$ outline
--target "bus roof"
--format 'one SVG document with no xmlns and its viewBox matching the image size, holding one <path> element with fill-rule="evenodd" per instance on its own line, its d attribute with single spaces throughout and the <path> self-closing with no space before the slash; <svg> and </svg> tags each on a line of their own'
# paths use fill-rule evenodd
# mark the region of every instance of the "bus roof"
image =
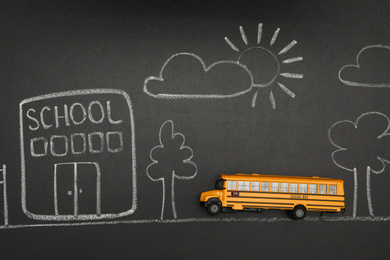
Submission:
<svg viewBox="0 0 390 260">
<path fill-rule="evenodd" d="M 311 181 L 315 180 L 322 181 L 330 181 L 343 182 L 343 180 L 341 179 L 337 179 L 329 178 L 314 176 L 310 177 L 304 176 L 294 176 L 274 175 L 270 175 L 254 174 L 256 173 L 250 174 L 246 174 L 238 173 L 236 174 L 222 174 L 221 173 L 220 178 L 225 179 L 233 178 L 238 177 L 236 178 L 244 177 L 248 179 L 266 178 L 269 179 L 295 179 L 303 181 Z"/>
</svg>

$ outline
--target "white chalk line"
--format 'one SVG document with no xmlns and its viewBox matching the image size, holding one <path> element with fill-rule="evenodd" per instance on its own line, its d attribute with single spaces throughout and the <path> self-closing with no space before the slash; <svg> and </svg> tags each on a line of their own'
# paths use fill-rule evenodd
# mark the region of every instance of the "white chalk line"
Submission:
<svg viewBox="0 0 390 260">
<path fill-rule="evenodd" d="M 271 40 L 270 45 L 271 46 L 275 43 L 279 33 L 280 29 L 279 27 L 274 33 L 274 34 Z"/>
<path fill-rule="evenodd" d="M 390 221 L 390 216 L 384 217 L 368 217 L 370 216 L 362 217 L 364 216 L 358 217 L 354 217 L 348 216 L 350 217 L 323 217 L 323 220 L 328 221 L 334 222 L 343 221 L 352 221 L 371 222 L 385 222 Z"/>
<path fill-rule="evenodd" d="M 239 52 L 240 50 L 226 37 L 225 36 L 225 40 L 227 43 L 234 51 Z"/>
<path fill-rule="evenodd" d="M 291 42 L 278 53 L 278 55 L 280 55 L 288 52 L 293 46 L 297 44 L 297 41 L 294 40 Z"/>
<path fill-rule="evenodd" d="M 195 218 L 173 219 L 150 219 L 132 220 L 110 221 L 89 222 L 69 223 L 38 224 L 24 225 L 16 225 L 0 226 L 0 230 L 5 229 L 31 228 L 36 227 L 60 227 L 83 226 L 115 225 L 122 224 L 171 224 L 194 223 L 225 223 L 246 222 L 263 223 L 290 222 L 294 222 L 298 223 L 303 222 L 322 222 L 320 221 L 332 222 L 390 222 L 390 217 L 348 217 L 307 217 L 302 220 L 296 221 L 289 218 L 276 218 L 278 217 L 270 218 Z"/>
<path fill-rule="evenodd" d="M 353 212 L 352 214 L 354 219 L 357 215 L 357 204 L 358 188 L 358 181 L 357 170 L 358 169 L 354 168 L 354 191 L 353 208 Z M 333 156 L 333 152 L 332 155 L 332 159 L 334 159 Z"/>
<path fill-rule="evenodd" d="M 22 174 L 21 179 L 21 200 L 23 212 L 30 218 L 38 220 L 43 220 L 70 221 L 89 220 L 112 219 L 130 215 L 134 213 L 137 208 L 137 191 L 136 160 L 135 132 L 134 115 L 130 97 L 124 90 L 105 88 L 100 89 L 85 89 L 57 92 L 33 97 L 22 100 L 19 105 L 20 142 L 21 164 L 21 170 Z M 132 167 L 130 172 L 132 180 L 132 206 L 128 211 L 117 213 L 109 213 L 98 215 L 92 214 L 88 214 L 76 216 L 64 215 L 46 215 L 34 214 L 27 209 L 26 194 L 26 172 L 25 153 L 24 144 L 23 105 L 31 102 L 56 98 L 83 95 L 93 95 L 95 94 L 119 94 L 125 98 L 130 113 L 131 137 L 131 153 Z"/>
<path fill-rule="evenodd" d="M 3 176 L 2 175 L 2 180 L 0 183 L 1 184 L 3 185 L 3 198 L 4 216 L 4 225 L 7 226 L 8 226 L 9 222 L 8 217 L 8 204 L 7 191 L 7 187 L 6 170 L 6 166 L 7 165 L 3 164 L 2 169 L 0 169 L 0 172 L 1 170 Z"/>
<path fill-rule="evenodd" d="M 295 98 L 295 93 L 294 93 L 284 85 L 278 82 L 277 83 L 282 90 L 288 95 L 292 98 Z"/>
<path fill-rule="evenodd" d="M 388 46 L 381 44 L 377 44 L 375 45 L 371 45 L 367 46 L 360 50 L 356 58 L 356 64 L 352 64 L 346 65 L 341 68 L 338 73 L 339 80 L 343 83 L 350 86 L 364 87 L 375 88 L 388 88 L 390 87 L 390 83 L 384 83 L 378 84 L 374 83 L 370 83 L 354 82 L 342 79 L 342 75 L 341 77 L 342 71 L 346 68 L 351 68 L 349 67 L 360 69 L 359 57 L 365 50 L 375 48 L 381 48 L 385 49 L 390 50 L 390 46 Z"/>
<path fill-rule="evenodd" d="M 274 96 L 272 91 L 271 89 L 269 97 L 270 99 L 271 104 L 274 110 L 276 108 L 276 104 Z"/>
<path fill-rule="evenodd" d="M 293 63 L 298 61 L 302 61 L 303 59 L 303 57 L 293 57 L 295 58 L 290 58 L 282 61 L 282 63 L 287 64 Z"/>
<path fill-rule="evenodd" d="M 258 91 L 256 91 L 252 99 L 252 107 L 255 107 L 258 94 Z"/>
<path fill-rule="evenodd" d="M 248 45 L 248 40 L 243 27 L 241 25 L 239 28 L 243 42 L 246 44 L 244 45 Z"/>
<path fill-rule="evenodd" d="M 262 36 L 262 34 L 263 24 L 261 23 L 259 23 L 258 26 L 257 42 L 257 44 L 260 44 Z"/>
<path fill-rule="evenodd" d="M 291 73 L 281 73 L 278 75 L 280 75 L 287 78 L 302 79 L 304 75 L 303 74 Z"/>
<path fill-rule="evenodd" d="M 367 197 L 369 212 L 370 216 L 374 216 L 373 206 L 372 206 L 371 189 L 371 183 L 370 179 L 371 175 L 371 170 L 370 166 L 367 167 L 366 178 Z"/>
<path fill-rule="evenodd" d="M 171 200 L 173 213 L 174 219 L 177 219 L 177 214 L 175 200 L 175 191 L 174 187 L 175 181 L 174 183 L 175 175 L 174 170 L 172 173 L 171 191 Z"/>
</svg>

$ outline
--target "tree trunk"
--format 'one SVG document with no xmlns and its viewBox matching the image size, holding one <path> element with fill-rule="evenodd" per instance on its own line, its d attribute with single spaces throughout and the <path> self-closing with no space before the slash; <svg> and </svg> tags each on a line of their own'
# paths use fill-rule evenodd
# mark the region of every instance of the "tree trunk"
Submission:
<svg viewBox="0 0 390 260">
<path fill-rule="evenodd" d="M 161 215 L 161 219 L 169 219 L 176 218 L 176 214 L 174 206 L 174 171 L 173 173 L 170 177 L 166 178 L 163 179 L 163 201 Z"/>
<path fill-rule="evenodd" d="M 354 187 L 353 204 L 353 212 L 352 214 L 353 218 L 356 218 L 357 210 L 357 205 L 358 185 L 357 170 L 358 169 L 354 168 Z"/>
<path fill-rule="evenodd" d="M 372 218 L 374 216 L 373 205 L 372 207 L 371 190 L 371 179 L 370 181 L 371 173 L 371 169 L 368 165 L 366 172 L 366 180 L 367 194 L 367 198 L 369 213 Z"/>
<path fill-rule="evenodd" d="M 370 185 L 371 183 L 370 179 L 371 175 L 371 169 L 368 165 L 365 169 L 366 175 L 357 173 L 359 172 L 363 172 L 363 169 L 359 168 L 360 169 L 354 168 L 354 191 L 353 214 L 353 219 L 357 216 L 368 216 L 366 215 L 374 216 L 373 207 L 372 208 L 371 189 Z M 366 188 L 362 185 L 365 183 L 366 184 Z M 357 188 L 360 187 L 360 189 Z"/>
<path fill-rule="evenodd" d="M 172 183 L 171 190 L 172 206 L 173 216 L 176 220 L 177 216 L 175 201 L 175 190 L 174 186 L 175 176 L 175 171 L 173 171 L 172 174 Z"/>
</svg>

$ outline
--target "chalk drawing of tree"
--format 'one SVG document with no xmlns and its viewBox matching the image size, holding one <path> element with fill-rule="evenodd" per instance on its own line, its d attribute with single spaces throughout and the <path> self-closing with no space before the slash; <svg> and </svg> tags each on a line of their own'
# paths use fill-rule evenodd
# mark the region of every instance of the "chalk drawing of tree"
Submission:
<svg viewBox="0 0 390 260">
<path fill-rule="evenodd" d="M 371 196 L 371 173 L 380 174 L 384 171 L 386 166 L 390 163 L 389 147 L 390 135 L 390 120 L 386 115 L 378 112 L 369 112 L 363 114 L 357 118 L 356 122 L 346 120 L 337 122 L 331 126 L 328 132 L 329 139 L 332 145 L 337 148 L 332 154 L 332 159 L 335 165 L 343 169 L 354 173 L 354 188 L 353 211 L 352 216 L 356 217 L 358 197 L 358 188 L 362 183 L 366 183 L 366 191 L 369 215 L 374 217 L 374 211 Z M 367 175 L 358 174 L 360 168 L 364 169 Z"/>
<path fill-rule="evenodd" d="M 193 156 L 193 150 L 189 147 L 184 145 L 185 141 L 185 138 L 183 134 L 174 132 L 174 125 L 173 121 L 169 120 L 162 124 L 159 133 L 159 145 L 154 147 L 150 152 L 150 156 L 152 163 L 147 167 L 146 172 L 149 178 L 154 181 L 161 181 L 163 186 L 162 203 L 161 219 L 164 219 L 164 211 L 166 217 L 173 214 L 173 218 L 177 218 L 177 213 L 175 203 L 175 179 L 184 180 L 189 180 L 195 178 L 197 171 L 197 165 L 191 160 Z"/>
</svg>

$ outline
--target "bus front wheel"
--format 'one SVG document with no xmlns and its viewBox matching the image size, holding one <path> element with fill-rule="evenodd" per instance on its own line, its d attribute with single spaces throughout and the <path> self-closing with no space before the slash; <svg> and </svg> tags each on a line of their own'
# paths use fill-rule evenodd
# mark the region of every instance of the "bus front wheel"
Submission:
<svg viewBox="0 0 390 260">
<path fill-rule="evenodd" d="M 212 202 L 207 206 L 207 210 L 208 214 L 213 216 L 219 214 L 221 211 L 221 207 L 220 203 L 216 202 Z"/>
<path fill-rule="evenodd" d="M 304 206 L 300 205 L 298 205 L 292 210 L 287 212 L 288 215 L 291 219 L 296 220 L 301 220 L 305 218 L 306 214 L 306 210 Z"/>
</svg>

